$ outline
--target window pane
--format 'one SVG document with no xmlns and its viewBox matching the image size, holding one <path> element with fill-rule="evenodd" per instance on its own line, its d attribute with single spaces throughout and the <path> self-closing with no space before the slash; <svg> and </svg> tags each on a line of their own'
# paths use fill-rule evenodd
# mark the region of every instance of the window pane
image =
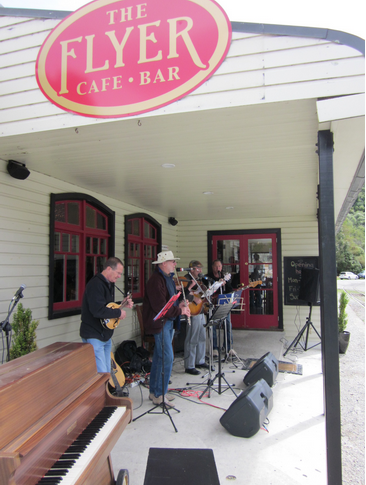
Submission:
<svg viewBox="0 0 366 485">
<path fill-rule="evenodd" d="M 78 300 L 78 288 L 79 260 L 78 256 L 67 256 L 67 268 L 66 291 L 66 301 L 74 301 Z"/>
<path fill-rule="evenodd" d="M 105 239 L 101 239 L 100 242 L 100 253 L 103 254 L 107 254 L 107 240 Z"/>
<path fill-rule="evenodd" d="M 62 234 L 62 252 L 69 252 L 70 250 L 70 235 L 68 234 Z"/>
<path fill-rule="evenodd" d="M 144 221 L 144 236 L 145 238 L 149 238 L 150 234 L 149 233 L 149 227 L 150 227 L 148 223 Z"/>
<path fill-rule="evenodd" d="M 85 249 L 87 254 L 90 254 L 91 252 L 91 237 L 86 237 L 86 249 Z"/>
<path fill-rule="evenodd" d="M 102 272 L 103 270 L 103 266 L 106 260 L 106 258 L 104 257 L 97 257 L 97 272 Z"/>
<path fill-rule="evenodd" d="M 93 254 L 98 254 L 99 252 L 99 242 L 98 238 L 93 238 Z"/>
<path fill-rule="evenodd" d="M 78 253 L 79 251 L 79 236 L 77 235 L 72 235 L 71 238 L 71 252 Z"/>
<path fill-rule="evenodd" d="M 68 209 L 68 218 L 67 222 L 70 224 L 79 225 L 80 221 L 79 212 L 79 204 L 77 203 L 68 203 L 67 207 Z"/>
<path fill-rule="evenodd" d="M 146 284 L 153 272 L 155 268 L 153 268 L 152 261 L 148 260 L 145 260 L 144 265 L 144 282 L 145 286 Z"/>
<path fill-rule="evenodd" d="M 66 222 L 66 216 L 65 203 L 56 203 L 55 206 L 55 221 L 58 222 Z"/>
<path fill-rule="evenodd" d="M 85 279 L 85 284 L 87 284 L 90 279 L 94 276 L 94 258 L 91 256 L 87 256 L 86 259 Z"/>
<path fill-rule="evenodd" d="M 106 217 L 101 214 L 102 213 L 97 212 L 97 228 L 102 230 L 106 230 Z"/>
<path fill-rule="evenodd" d="M 63 298 L 64 284 L 63 286 L 64 278 L 64 256 L 60 255 L 54 255 L 54 279 L 53 298 L 55 303 L 62 302 Z"/>
<path fill-rule="evenodd" d="M 60 251 L 60 242 L 61 238 L 60 233 L 55 233 L 54 236 L 54 251 Z"/>
<path fill-rule="evenodd" d="M 95 228 L 96 222 L 95 214 L 95 210 L 88 206 L 86 206 L 86 227 L 91 228 Z"/>
<path fill-rule="evenodd" d="M 132 220 L 132 234 L 135 235 L 139 236 L 140 234 L 140 221 L 139 219 L 136 219 Z"/>
</svg>

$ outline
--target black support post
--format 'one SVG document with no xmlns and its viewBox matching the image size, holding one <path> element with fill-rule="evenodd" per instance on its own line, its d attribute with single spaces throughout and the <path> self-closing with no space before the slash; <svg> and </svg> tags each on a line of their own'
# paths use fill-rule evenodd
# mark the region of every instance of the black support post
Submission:
<svg viewBox="0 0 366 485">
<path fill-rule="evenodd" d="M 340 416 L 339 350 L 338 337 L 337 289 L 336 270 L 334 198 L 333 181 L 333 134 L 328 130 L 318 132 L 319 180 L 319 216 L 318 225 L 319 229 L 320 279 L 321 314 L 322 359 L 326 429 L 327 463 L 328 485 L 342 485 L 341 423 Z"/>
</svg>

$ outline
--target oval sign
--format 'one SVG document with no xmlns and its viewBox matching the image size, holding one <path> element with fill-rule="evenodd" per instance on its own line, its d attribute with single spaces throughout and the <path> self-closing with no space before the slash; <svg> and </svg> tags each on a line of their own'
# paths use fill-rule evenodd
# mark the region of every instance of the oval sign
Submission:
<svg viewBox="0 0 366 485">
<path fill-rule="evenodd" d="M 154 110 L 181 98 L 194 90 L 211 76 L 224 60 L 231 43 L 231 23 L 223 10 L 214 0 L 177 0 L 165 2 L 158 0 L 105 0 L 95 0 L 66 17 L 48 36 L 41 47 L 36 61 L 36 76 L 38 84 L 44 95 L 54 104 L 64 110 L 84 116 L 107 118 L 128 116 Z"/>
</svg>

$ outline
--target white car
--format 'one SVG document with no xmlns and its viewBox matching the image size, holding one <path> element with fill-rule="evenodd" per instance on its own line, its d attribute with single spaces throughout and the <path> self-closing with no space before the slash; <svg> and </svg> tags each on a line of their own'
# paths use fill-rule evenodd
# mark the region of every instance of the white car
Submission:
<svg viewBox="0 0 366 485">
<path fill-rule="evenodd" d="M 358 279 L 358 276 L 352 272 L 341 272 L 339 276 L 340 279 L 347 279 L 349 280 L 354 279 Z"/>
</svg>

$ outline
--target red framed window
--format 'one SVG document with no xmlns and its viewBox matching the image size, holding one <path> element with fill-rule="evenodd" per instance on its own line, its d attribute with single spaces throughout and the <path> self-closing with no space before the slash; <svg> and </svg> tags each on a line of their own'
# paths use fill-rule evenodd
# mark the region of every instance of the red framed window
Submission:
<svg viewBox="0 0 366 485">
<path fill-rule="evenodd" d="M 103 265 L 111 251 L 111 222 L 114 228 L 114 213 L 92 198 L 81 194 L 73 194 L 75 198 L 62 198 L 62 195 L 55 196 L 51 199 L 50 264 L 50 291 L 49 318 L 54 318 L 80 312 L 82 299 L 86 284 L 92 276 L 103 269 Z"/>
<path fill-rule="evenodd" d="M 146 283 L 154 270 L 152 262 L 156 260 L 161 247 L 161 225 L 147 214 L 135 214 L 126 216 L 125 221 L 126 232 L 125 259 L 127 266 L 125 273 L 125 287 L 136 301 L 142 300 Z"/>
</svg>

